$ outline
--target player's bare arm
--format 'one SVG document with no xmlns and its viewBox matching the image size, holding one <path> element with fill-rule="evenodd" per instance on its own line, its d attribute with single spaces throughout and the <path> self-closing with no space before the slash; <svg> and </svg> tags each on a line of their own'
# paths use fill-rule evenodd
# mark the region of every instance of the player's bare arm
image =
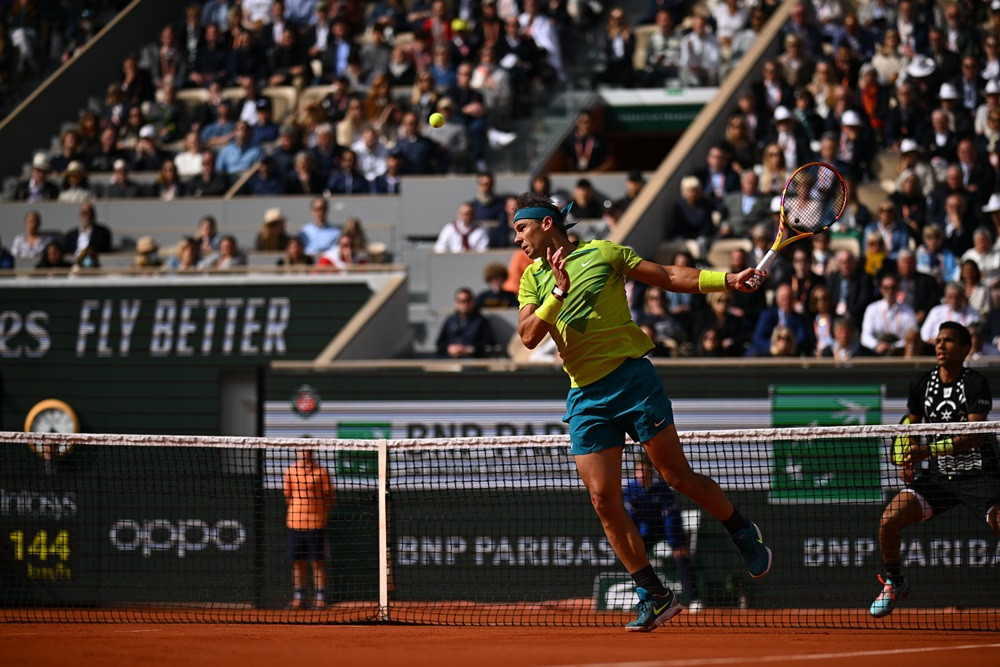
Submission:
<svg viewBox="0 0 1000 667">
<path fill-rule="evenodd" d="M 553 325 L 543 320 L 534 313 L 539 307 L 534 304 L 528 304 L 519 311 L 518 332 L 522 342 L 528 349 L 534 349 L 551 330 Z M 568 294 L 570 289 L 570 281 L 565 267 L 568 253 L 564 247 L 559 247 L 554 250 L 550 247 L 546 249 L 546 259 L 552 269 L 556 284 L 559 289 Z M 552 298 L 562 299 L 554 294 Z"/>
<path fill-rule="evenodd" d="M 695 268 L 660 264 L 646 260 L 642 260 L 627 274 L 629 278 L 651 285 L 660 287 L 667 290 L 680 293 L 700 293 L 699 278 L 701 270 Z M 727 290 L 735 290 L 743 292 L 752 292 L 758 290 L 766 276 L 766 272 L 752 268 L 748 268 L 738 273 L 725 273 L 725 285 Z M 758 279 L 751 285 L 746 284 L 753 275 Z"/>
</svg>

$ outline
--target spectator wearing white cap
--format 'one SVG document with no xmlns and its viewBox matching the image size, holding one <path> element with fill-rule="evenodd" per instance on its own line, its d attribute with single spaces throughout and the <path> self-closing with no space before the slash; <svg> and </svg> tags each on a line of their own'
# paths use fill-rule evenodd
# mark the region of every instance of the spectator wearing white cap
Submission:
<svg viewBox="0 0 1000 667">
<path fill-rule="evenodd" d="M 937 69 L 937 65 L 933 58 L 918 52 L 910 61 L 905 70 L 905 80 L 912 85 L 914 92 L 914 103 L 926 112 L 932 108 L 937 93 L 937 89 L 935 73 Z"/>
<path fill-rule="evenodd" d="M 840 130 L 838 140 L 838 159 L 847 164 L 850 177 L 859 182 L 864 180 L 870 175 L 871 163 L 874 155 L 875 143 L 868 128 L 865 127 L 861 114 L 853 109 L 847 109 L 840 117 Z"/>
<path fill-rule="evenodd" d="M 119 159 L 114 162 L 111 177 L 109 183 L 103 188 L 103 196 L 106 198 L 133 198 L 141 196 L 142 192 L 140 185 L 129 178 L 129 172 L 127 160 Z"/>
<path fill-rule="evenodd" d="M 41 201 L 54 200 L 58 197 L 59 190 L 56 184 L 49 180 L 50 166 L 49 160 L 45 153 L 39 152 L 33 158 L 29 177 L 19 182 L 15 189 L 13 199 L 20 201 L 37 202 Z"/>
<path fill-rule="evenodd" d="M 785 163 L 789 170 L 793 170 L 808 160 L 812 154 L 804 129 L 800 124 L 789 108 L 782 105 L 776 108 L 773 115 L 773 128 L 771 132 L 764 140 L 767 145 L 777 145 L 783 154 Z M 798 38 L 790 34 L 793 39 Z"/>
<path fill-rule="evenodd" d="M 997 240 L 994 244 L 995 250 L 1000 250 L 1000 193 L 993 193 L 990 197 L 986 205 L 981 208 L 986 219 L 986 226 L 992 229 L 993 235 Z M 1000 267 L 997 272 L 1000 273 Z"/>
<path fill-rule="evenodd" d="M 911 138 L 905 138 L 899 144 L 900 157 L 896 182 L 896 188 L 901 189 L 904 178 L 910 173 L 915 173 L 919 179 L 923 196 L 927 197 L 931 195 L 936 183 L 934 172 L 929 163 L 924 158 L 917 141 Z"/>
<path fill-rule="evenodd" d="M 988 115 L 992 109 L 1000 109 L 1000 83 L 995 79 L 991 79 L 986 82 L 983 92 L 984 100 L 976 109 L 974 115 L 973 130 L 978 135 L 986 135 L 988 130 L 987 123 Z"/>
<path fill-rule="evenodd" d="M 135 171 L 158 171 L 162 165 L 165 157 L 157 145 L 157 133 L 154 125 L 148 124 L 139 129 L 138 140 L 130 156 L 131 169 Z"/>
<path fill-rule="evenodd" d="M 972 116 L 969 112 L 961 103 L 959 92 L 953 84 L 945 82 L 941 84 L 938 95 L 940 102 L 940 108 L 945 110 L 949 117 L 949 128 L 958 136 L 967 136 L 972 134 L 973 130 Z"/>
</svg>

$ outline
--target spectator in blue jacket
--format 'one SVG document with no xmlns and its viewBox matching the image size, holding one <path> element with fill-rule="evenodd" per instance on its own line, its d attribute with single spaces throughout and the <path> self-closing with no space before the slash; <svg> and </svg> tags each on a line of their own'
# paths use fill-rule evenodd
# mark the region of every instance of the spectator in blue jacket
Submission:
<svg viewBox="0 0 1000 667">
<path fill-rule="evenodd" d="M 811 348 L 808 339 L 808 331 L 805 318 L 794 311 L 795 300 L 793 290 L 787 282 L 776 287 L 773 306 L 764 310 L 759 317 L 753 335 L 751 345 L 745 356 L 771 356 L 771 336 L 775 328 L 780 325 L 786 327 L 794 333 L 797 352 Z"/>
<path fill-rule="evenodd" d="M 439 357 L 456 359 L 465 358 L 480 358 L 489 356 L 496 345 L 495 337 L 489 322 L 480 312 L 476 306 L 475 296 L 470 288 L 462 287 L 455 292 L 455 311 L 443 323 L 437 339 L 437 352 Z"/>
</svg>

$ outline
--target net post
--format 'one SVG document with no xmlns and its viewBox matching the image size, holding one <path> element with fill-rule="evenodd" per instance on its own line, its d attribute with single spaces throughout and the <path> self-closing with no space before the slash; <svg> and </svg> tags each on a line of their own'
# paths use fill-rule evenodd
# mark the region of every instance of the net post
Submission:
<svg viewBox="0 0 1000 667">
<path fill-rule="evenodd" d="M 378 512 L 379 528 L 378 563 L 379 581 L 379 621 L 390 621 L 389 604 L 389 565 L 388 508 L 388 441 L 381 438 L 378 442 Z"/>
</svg>

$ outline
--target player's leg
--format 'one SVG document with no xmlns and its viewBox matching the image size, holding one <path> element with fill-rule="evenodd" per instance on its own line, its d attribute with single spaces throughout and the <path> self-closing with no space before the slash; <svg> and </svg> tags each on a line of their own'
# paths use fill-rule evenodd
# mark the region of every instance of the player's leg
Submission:
<svg viewBox="0 0 1000 667">
<path fill-rule="evenodd" d="M 883 512 L 879 523 L 878 538 L 883 562 L 884 574 L 878 576 L 883 589 L 869 608 L 871 616 L 881 617 L 891 613 L 899 601 L 907 596 L 909 591 L 909 581 L 901 574 L 900 559 L 901 533 L 904 528 L 929 518 L 928 508 L 920 495 L 909 489 L 904 489 L 890 500 Z"/>
<path fill-rule="evenodd" d="M 294 609 L 301 609 L 304 587 L 307 580 L 307 575 L 308 561 L 304 560 L 295 560 L 293 563 L 293 598 L 290 606 Z"/>
<path fill-rule="evenodd" d="M 305 544 L 301 531 L 288 529 L 288 547 L 289 557 L 293 565 L 293 597 L 289 607 L 293 609 L 300 609 L 302 605 L 302 600 L 307 574 L 308 563 L 305 556 Z"/>
<path fill-rule="evenodd" d="M 772 561 L 772 552 L 763 542 L 759 528 L 753 523 L 744 518 L 733 505 L 719 485 L 711 478 L 694 471 L 687 460 L 674 423 L 670 424 L 651 437 L 642 442 L 654 466 L 668 484 L 688 497 L 723 523 L 747 564 L 748 570 L 754 578 L 764 577 L 769 571 Z"/>
<path fill-rule="evenodd" d="M 624 506 L 621 483 L 621 461 L 623 448 L 619 446 L 574 456 L 580 476 L 590 495 L 591 502 L 601 522 L 610 544 L 636 583 L 639 600 L 637 607 L 637 618 L 625 627 L 631 631 L 647 632 L 662 624 L 682 611 L 682 607 L 672 592 L 665 588 L 650 564 L 639 532 Z"/>
<path fill-rule="evenodd" d="M 719 485 L 712 479 L 693 470 L 686 458 L 675 425 L 672 423 L 643 444 L 654 466 L 669 486 L 689 498 L 721 521 L 733 515 L 734 507 Z"/>
<path fill-rule="evenodd" d="M 323 560 L 315 560 L 311 563 L 313 574 L 313 579 L 315 594 L 313 609 L 323 609 L 325 606 L 325 564 Z"/>
<path fill-rule="evenodd" d="M 924 519 L 924 509 L 919 496 L 909 490 L 904 490 L 899 493 L 891 500 L 884 510 L 880 520 L 878 534 L 880 548 L 887 575 L 899 574 L 901 531 L 907 526 L 920 522 Z"/>
<path fill-rule="evenodd" d="M 309 556 L 313 576 L 314 594 L 313 609 L 325 609 L 325 583 L 326 579 L 325 570 L 325 558 L 327 549 L 325 529 L 310 530 L 310 552 Z"/>
<path fill-rule="evenodd" d="M 644 544 L 637 528 L 625 509 L 622 495 L 621 472 L 622 447 L 615 447 L 599 451 L 575 456 L 577 468 L 590 496 L 590 500 L 601 522 L 612 548 L 629 572 L 635 572 L 649 565 Z"/>
</svg>

